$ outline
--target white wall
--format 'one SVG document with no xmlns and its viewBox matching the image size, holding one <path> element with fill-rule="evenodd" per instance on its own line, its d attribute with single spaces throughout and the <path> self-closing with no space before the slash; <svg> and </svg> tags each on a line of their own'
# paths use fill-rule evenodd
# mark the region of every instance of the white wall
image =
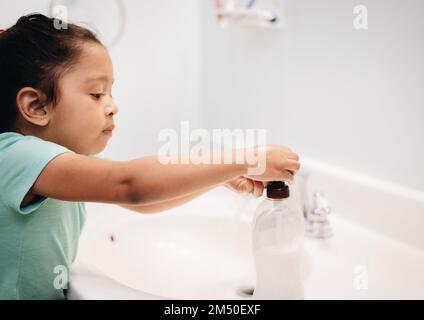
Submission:
<svg viewBox="0 0 424 320">
<path fill-rule="evenodd" d="M 424 18 L 424 2 L 420 0 L 366 0 L 362 1 L 342 0 L 287 0 L 286 25 L 283 31 L 246 29 L 220 29 L 212 13 L 213 1 L 203 1 L 201 11 L 203 60 L 201 102 L 205 122 L 210 127 L 230 127 L 255 128 L 260 127 L 268 129 L 268 141 L 287 144 L 302 155 L 424 191 Z M 353 7 L 359 4 L 367 5 L 369 12 L 369 29 L 361 32 L 353 28 Z"/>
<path fill-rule="evenodd" d="M 192 127 L 202 124 L 210 128 L 267 128 L 268 141 L 287 144 L 302 155 L 424 191 L 424 128 L 423 124 L 424 114 L 424 20 L 422 16 L 424 4 L 421 0 L 287 0 L 286 27 L 280 31 L 248 29 L 219 29 L 213 13 L 213 0 L 151 0 L 147 1 L 124 0 L 128 13 L 128 27 L 121 44 L 110 52 L 114 61 L 116 81 L 114 95 L 120 107 L 115 134 L 104 154 L 116 160 L 157 153 L 159 145 L 156 139 L 160 130 L 167 127 L 179 128 L 180 120 L 189 120 Z M 20 15 L 35 11 L 46 12 L 49 1 L 41 0 L 0 2 L 0 25 L 11 25 Z M 359 3 L 367 5 L 369 12 L 369 31 L 359 31 L 352 29 L 353 7 Z"/>
<path fill-rule="evenodd" d="M 115 82 L 113 94 L 120 109 L 116 119 L 117 128 L 107 148 L 102 154 L 113 159 L 126 159 L 157 153 L 160 146 L 157 140 L 159 130 L 169 127 L 178 129 L 181 120 L 189 120 L 192 125 L 199 125 L 198 93 L 199 33 L 198 23 L 199 15 L 197 0 L 184 0 L 184 6 L 178 0 L 151 0 L 147 1 L 123 0 L 127 13 L 127 27 L 122 40 L 117 47 L 110 49 L 115 71 Z M 34 12 L 48 14 L 49 0 L 20 0 L 12 2 L 0 1 L 0 27 L 8 27 L 15 23 L 20 16 Z M 105 16 L 115 17 L 116 15 L 99 9 L 100 21 L 105 21 Z M 100 4 L 113 0 L 96 0 Z M 70 9 L 69 16 L 73 17 Z"/>
<path fill-rule="evenodd" d="M 110 52 L 114 61 L 116 82 L 114 94 L 120 107 L 116 122 L 118 126 L 113 138 L 104 154 L 115 159 L 124 159 L 145 155 L 157 154 L 160 146 L 157 140 L 159 131 L 164 128 L 170 128 L 179 129 L 180 121 L 187 120 L 194 125 L 199 125 L 198 90 L 199 79 L 198 68 L 199 42 L 198 13 L 197 0 L 185 0 L 182 6 L 178 0 L 163 0 L 145 1 L 125 0 L 128 12 L 128 24 L 126 32 L 121 44 Z"/>
</svg>

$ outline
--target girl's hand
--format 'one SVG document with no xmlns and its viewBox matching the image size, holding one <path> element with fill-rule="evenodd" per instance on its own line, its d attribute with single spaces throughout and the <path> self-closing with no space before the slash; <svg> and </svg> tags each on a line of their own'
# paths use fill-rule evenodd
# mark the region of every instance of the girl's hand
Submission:
<svg viewBox="0 0 424 320">
<path fill-rule="evenodd" d="M 292 182 L 296 173 L 300 169 L 299 156 L 289 148 L 284 146 L 272 144 L 261 146 L 256 146 L 248 149 L 251 153 L 253 152 L 259 160 L 252 168 L 257 168 L 259 167 L 263 170 L 258 174 L 248 174 L 244 177 L 257 181 L 281 181 Z"/>
<path fill-rule="evenodd" d="M 225 183 L 225 186 L 230 189 L 236 192 L 241 193 L 246 193 L 251 194 L 256 198 L 262 196 L 265 186 L 266 188 L 267 182 L 257 181 L 251 179 L 247 177 L 241 176 L 238 177 Z"/>
</svg>

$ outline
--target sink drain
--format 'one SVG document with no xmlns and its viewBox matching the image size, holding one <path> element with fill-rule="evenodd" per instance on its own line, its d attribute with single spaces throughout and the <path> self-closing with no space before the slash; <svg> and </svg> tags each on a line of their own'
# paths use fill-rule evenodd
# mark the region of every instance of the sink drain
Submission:
<svg viewBox="0 0 424 320">
<path fill-rule="evenodd" d="M 236 292 L 236 294 L 242 297 L 248 298 L 253 296 L 254 291 L 254 287 L 250 286 L 246 286 L 239 288 Z"/>
</svg>

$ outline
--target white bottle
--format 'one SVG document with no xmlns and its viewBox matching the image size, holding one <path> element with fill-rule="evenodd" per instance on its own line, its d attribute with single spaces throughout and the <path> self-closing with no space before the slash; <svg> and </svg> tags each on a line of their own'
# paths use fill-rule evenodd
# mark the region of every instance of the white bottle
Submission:
<svg viewBox="0 0 424 320">
<path fill-rule="evenodd" d="M 301 264 L 303 252 L 304 232 L 304 219 L 302 210 L 300 204 L 289 197 L 289 188 L 283 181 L 273 181 L 268 184 L 267 189 L 267 197 L 258 207 L 255 213 L 252 225 L 253 247 L 256 270 L 256 284 L 253 296 L 253 299 L 265 299 L 300 300 L 304 299 L 304 292 L 303 281 L 301 271 Z"/>
</svg>

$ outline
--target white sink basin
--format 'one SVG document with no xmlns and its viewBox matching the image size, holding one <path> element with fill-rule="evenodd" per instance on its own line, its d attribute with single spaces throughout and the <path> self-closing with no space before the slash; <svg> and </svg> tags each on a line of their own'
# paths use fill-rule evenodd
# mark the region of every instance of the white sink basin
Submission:
<svg viewBox="0 0 424 320">
<path fill-rule="evenodd" d="M 202 217 L 188 214 L 163 217 L 156 216 L 149 219 L 137 219 L 103 231 L 91 245 L 90 251 L 96 256 L 93 262 L 108 277 L 120 283 L 132 288 L 159 296 L 176 299 L 239 299 L 243 297 L 236 291 L 245 288 L 253 288 L 255 279 L 254 268 L 249 242 L 250 241 L 249 224 L 245 222 L 238 222 L 220 217 Z"/>
<path fill-rule="evenodd" d="M 142 215 L 114 206 L 92 204 L 87 206 L 89 213 L 87 225 L 80 243 L 80 251 L 71 274 L 70 299 L 251 299 L 247 291 L 254 287 L 255 278 L 251 247 L 249 218 L 235 214 L 230 204 L 234 196 L 229 190 L 221 190 L 209 194 L 175 210 L 153 215 Z M 424 299 L 424 252 L 347 222 L 337 217 L 332 217 L 335 236 L 328 240 L 306 239 L 303 266 L 306 299 Z"/>
</svg>

